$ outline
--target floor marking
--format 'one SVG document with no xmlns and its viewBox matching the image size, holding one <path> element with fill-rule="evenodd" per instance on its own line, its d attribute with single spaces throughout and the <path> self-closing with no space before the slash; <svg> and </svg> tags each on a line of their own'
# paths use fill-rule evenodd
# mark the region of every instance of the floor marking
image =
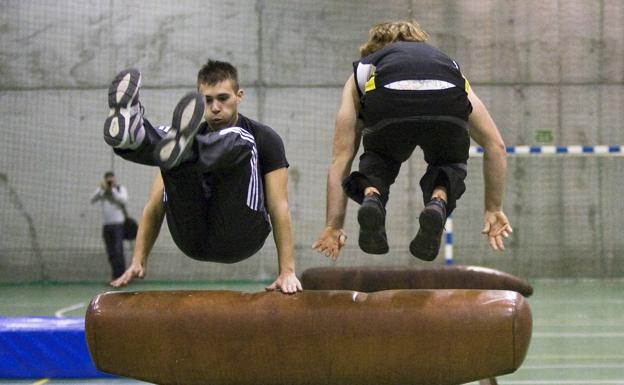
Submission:
<svg viewBox="0 0 624 385">
<path fill-rule="evenodd" d="M 614 299 L 586 300 L 559 300 L 541 299 L 543 300 L 535 299 L 529 299 L 530 303 L 549 304 L 563 304 L 570 305 L 587 304 L 591 305 L 593 304 L 597 305 L 608 304 L 624 304 L 624 300 L 620 299 L 612 298 Z"/>
<path fill-rule="evenodd" d="M 591 332 L 581 333 L 567 332 L 560 333 L 554 332 L 550 333 L 546 332 L 536 332 L 538 333 L 533 333 L 533 337 L 540 338 L 624 338 L 624 332 L 612 332 L 614 333 L 606 332 Z"/>
<path fill-rule="evenodd" d="M 545 326 L 568 327 L 622 327 L 624 324 L 624 319 L 618 320 L 613 318 L 612 320 L 601 322 L 600 321 L 596 322 L 591 321 L 579 322 L 570 322 L 562 320 L 538 321 L 534 323 L 534 326 Z"/>
<path fill-rule="evenodd" d="M 533 380 L 506 381 L 500 381 L 500 385 L 551 385 L 596 385 L 600 384 L 611 385 L 624 385 L 624 379 L 598 380 L 593 380 L 589 379 L 587 380 L 547 380 L 543 381 Z"/>
<path fill-rule="evenodd" d="M 538 370 L 561 369 L 615 369 L 624 368 L 624 364 L 554 364 L 552 365 L 527 365 L 521 366 L 521 370 Z"/>
<path fill-rule="evenodd" d="M 42 385 L 50 381 L 50 379 L 46 378 L 39 380 L 32 384 L 33 385 Z"/>
<path fill-rule="evenodd" d="M 587 354 L 583 355 L 579 354 L 534 354 L 527 357 L 528 360 L 540 361 L 547 360 L 592 360 L 599 361 L 603 362 L 609 360 L 617 360 L 618 363 L 624 361 L 624 355 L 620 354 Z"/>
<path fill-rule="evenodd" d="M 64 313 L 81 308 L 81 307 L 85 306 L 85 302 L 81 302 L 58 310 L 58 311 L 55 312 L 55 317 L 60 318 L 64 318 Z"/>
</svg>

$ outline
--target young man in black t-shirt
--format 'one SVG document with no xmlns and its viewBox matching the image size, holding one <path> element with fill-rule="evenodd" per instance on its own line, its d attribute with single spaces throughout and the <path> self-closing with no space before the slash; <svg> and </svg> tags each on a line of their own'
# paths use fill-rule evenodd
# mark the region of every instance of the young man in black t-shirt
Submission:
<svg viewBox="0 0 624 385">
<path fill-rule="evenodd" d="M 484 148 L 485 211 L 483 233 L 487 235 L 491 249 L 504 250 L 503 240 L 513 231 L 501 207 L 506 175 L 505 146 L 497 128 L 484 105 L 472 90 L 461 72 L 457 63 L 441 51 L 425 43 L 427 35 L 413 20 L 378 24 L 369 30 L 369 40 L 360 49 L 362 58 L 354 63 L 353 73 L 345 84 L 335 126 L 333 161 L 328 173 L 326 226 L 313 247 L 318 251 L 335 260 L 344 244 L 343 228 L 347 197 L 361 204 L 357 215 L 360 226 L 359 245 L 363 251 L 373 254 L 387 253 L 389 249 L 385 230 L 385 207 L 389 197 L 390 188 L 398 175 L 401 164 L 409 158 L 417 145 L 423 149 L 428 168 L 420 182 L 425 206 L 419 217 L 420 229 L 408 247 L 414 256 L 424 260 L 433 260 L 438 254 L 445 222 L 465 190 L 466 165 L 471 137 Z M 364 148 L 358 171 L 348 174 L 361 140 Z"/>
<path fill-rule="evenodd" d="M 229 63 L 209 60 L 198 73 L 198 92 L 192 92 L 183 97 L 174 110 L 172 125 L 154 128 L 143 116 L 143 109 L 138 100 L 141 77 L 140 73 L 133 69 L 122 71 L 113 81 L 109 90 L 109 104 L 111 111 L 104 125 L 104 139 L 118 155 L 133 162 L 161 167 L 153 183 L 139 228 L 132 263 L 123 275 L 111 284 L 118 288 L 137 278 L 144 278 L 147 260 L 165 216 L 174 242 L 183 252 L 193 259 L 225 263 L 234 263 L 250 257 L 262 247 L 273 225 L 274 237 L 278 254 L 279 276 L 266 290 L 280 290 L 285 293 L 294 293 L 301 290 L 301 285 L 295 274 L 294 247 L 287 189 L 287 161 L 282 140 L 275 131 L 238 113 L 238 106 L 243 96 L 243 90 L 239 88 L 237 70 Z"/>
</svg>

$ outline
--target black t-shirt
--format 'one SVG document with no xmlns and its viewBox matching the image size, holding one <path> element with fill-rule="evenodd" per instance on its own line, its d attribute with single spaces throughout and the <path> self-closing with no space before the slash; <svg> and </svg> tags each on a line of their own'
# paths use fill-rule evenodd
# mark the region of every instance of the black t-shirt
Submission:
<svg viewBox="0 0 624 385">
<path fill-rule="evenodd" d="M 239 113 L 239 118 L 236 125 L 250 132 L 254 137 L 258 152 L 260 174 L 264 175 L 272 171 L 289 166 L 286 156 L 283 142 L 280 136 L 270 127 L 248 118 Z"/>
<path fill-rule="evenodd" d="M 285 152 L 284 144 L 280 136 L 270 127 L 249 118 L 239 113 L 235 126 L 240 127 L 252 134 L 258 151 L 258 165 L 260 170 L 260 174 L 264 175 L 280 168 L 289 167 Z M 198 132 L 206 132 L 209 128 L 205 121 L 200 128 Z"/>
<path fill-rule="evenodd" d="M 244 259 L 256 252 L 263 244 L 271 229 L 265 202 L 264 193 L 257 194 L 255 188 L 264 191 L 263 177 L 258 180 L 253 175 L 263 176 L 272 171 L 289 166 L 281 137 L 271 128 L 239 114 L 235 127 L 239 127 L 253 136 L 254 147 L 251 154 L 257 152 L 257 163 L 251 166 L 249 161 L 242 162 L 240 167 L 203 173 L 201 183 L 196 183 L 195 179 L 186 177 L 190 170 L 182 170 L 172 173 L 165 182 L 167 193 L 170 197 L 166 206 L 169 228 L 175 242 L 184 253 L 196 259 L 230 263 Z M 200 133 L 205 133 L 209 126 L 204 122 L 200 128 Z M 177 183 L 173 185 L 167 182 L 173 178 L 177 178 Z M 257 174 L 254 172 L 257 164 Z M 250 207 L 250 198 L 253 202 Z"/>
</svg>

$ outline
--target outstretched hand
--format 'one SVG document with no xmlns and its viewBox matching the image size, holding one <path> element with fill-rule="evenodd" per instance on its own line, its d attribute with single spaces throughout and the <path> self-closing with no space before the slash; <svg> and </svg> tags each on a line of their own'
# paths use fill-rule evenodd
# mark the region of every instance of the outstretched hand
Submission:
<svg viewBox="0 0 624 385">
<path fill-rule="evenodd" d="M 286 273 L 281 273 L 273 283 L 265 288 L 266 291 L 270 291 L 281 290 L 282 293 L 287 294 L 294 294 L 299 291 L 303 290 L 300 282 L 296 276 L 294 272 L 284 272 Z"/>
<path fill-rule="evenodd" d="M 145 269 L 144 265 L 132 263 L 128 268 L 123 274 L 123 275 L 109 283 L 111 286 L 117 288 L 127 285 L 129 283 L 135 278 L 143 279 L 145 275 Z"/>
<path fill-rule="evenodd" d="M 484 226 L 481 232 L 488 237 L 490 247 L 495 251 L 502 251 L 505 249 L 504 244 L 504 239 L 508 238 L 513 231 L 507 218 L 503 211 L 486 211 L 484 215 Z"/>
<path fill-rule="evenodd" d="M 312 246 L 313 249 L 331 259 L 336 261 L 340 253 L 341 248 L 344 246 L 347 238 L 346 233 L 341 229 L 337 230 L 330 226 L 326 226 L 317 240 Z"/>
</svg>

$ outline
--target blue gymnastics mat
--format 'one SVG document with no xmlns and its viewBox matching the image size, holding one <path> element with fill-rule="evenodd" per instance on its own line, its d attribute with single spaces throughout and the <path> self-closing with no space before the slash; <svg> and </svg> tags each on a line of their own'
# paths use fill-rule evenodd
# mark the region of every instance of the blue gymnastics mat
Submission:
<svg viewBox="0 0 624 385">
<path fill-rule="evenodd" d="M 28 317 L 0 317 L 0 378 L 40 378 L 44 377 L 63 378 L 88 378 L 113 377 L 97 370 L 94 366 L 89 355 L 85 338 L 84 325 L 84 318 Z"/>
</svg>

